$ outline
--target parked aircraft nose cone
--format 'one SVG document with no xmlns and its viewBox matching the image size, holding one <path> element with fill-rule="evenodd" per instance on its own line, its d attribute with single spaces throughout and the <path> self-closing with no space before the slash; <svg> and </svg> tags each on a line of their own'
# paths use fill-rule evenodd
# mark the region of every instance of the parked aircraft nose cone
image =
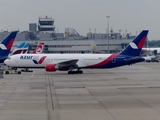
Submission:
<svg viewBox="0 0 160 120">
<path fill-rule="evenodd" d="M 9 60 L 7 58 L 4 62 L 5 65 L 9 65 Z"/>
</svg>

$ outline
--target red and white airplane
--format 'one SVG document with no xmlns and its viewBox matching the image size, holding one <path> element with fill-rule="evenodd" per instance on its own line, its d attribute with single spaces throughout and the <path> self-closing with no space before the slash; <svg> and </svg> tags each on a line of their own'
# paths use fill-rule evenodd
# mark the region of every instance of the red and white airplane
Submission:
<svg viewBox="0 0 160 120">
<path fill-rule="evenodd" d="M 18 43 L 20 44 L 14 49 L 10 55 L 21 54 L 27 54 L 28 52 L 28 48 L 30 44 L 29 43 L 21 42 L 22 43 Z M 40 42 L 37 46 L 32 53 L 33 54 L 42 54 L 44 46 L 44 42 Z"/>
<path fill-rule="evenodd" d="M 36 48 L 32 53 L 33 54 L 42 54 L 44 46 L 44 42 L 40 42 Z"/>
<path fill-rule="evenodd" d="M 128 65 L 144 61 L 144 58 L 140 57 L 140 53 L 145 42 L 148 32 L 148 30 L 143 30 L 133 41 L 129 43 L 129 44 L 121 53 L 113 54 L 25 54 L 13 55 L 4 61 L 5 64 L 13 68 L 45 68 L 45 70 L 49 72 L 53 72 L 57 70 L 64 70 L 68 71 L 68 74 L 78 74 L 78 73 L 82 74 L 84 72 L 80 69 L 90 69 L 88 68 L 101 69 L 118 67 L 126 65 Z"/>
</svg>

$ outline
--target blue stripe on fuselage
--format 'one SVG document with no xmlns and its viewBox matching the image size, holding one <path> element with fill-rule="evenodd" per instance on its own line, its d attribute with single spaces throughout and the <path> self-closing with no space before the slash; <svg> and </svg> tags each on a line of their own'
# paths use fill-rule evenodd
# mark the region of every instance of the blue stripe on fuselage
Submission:
<svg viewBox="0 0 160 120">
<path fill-rule="evenodd" d="M 89 66 L 87 67 L 89 68 L 108 68 L 119 67 L 120 66 L 134 64 L 135 63 L 144 61 L 144 59 L 142 58 L 137 59 L 133 60 L 128 60 L 134 58 L 132 56 L 128 56 L 120 54 L 118 56 L 114 57 L 113 56 L 113 60 L 112 58 L 109 62 L 107 62 L 104 64 L 102 64 L 98 66 L 97 65 Z M 103 62 L 107 61 L 107 59 L 103 61 Z M 84 68 L 88 68 L 86 67 L 84 67 Z"/>
</svg>

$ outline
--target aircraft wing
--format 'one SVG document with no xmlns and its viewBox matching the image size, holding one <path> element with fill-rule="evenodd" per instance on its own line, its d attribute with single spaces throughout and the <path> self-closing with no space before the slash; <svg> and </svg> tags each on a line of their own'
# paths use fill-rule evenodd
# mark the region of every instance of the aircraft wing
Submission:
<svg viewBox="0 0 160 120">
<path fill-rule="evenodd" d="M 72 59 L 74 60 L 69 60 L 62 62 L 56 63 L 56 67 L 59 69 L 68 69 L 73 70 L 74 68 L 78 68 L 78 65 L 76 64 L 78 60 L 79 59 Z"/>
</svg>

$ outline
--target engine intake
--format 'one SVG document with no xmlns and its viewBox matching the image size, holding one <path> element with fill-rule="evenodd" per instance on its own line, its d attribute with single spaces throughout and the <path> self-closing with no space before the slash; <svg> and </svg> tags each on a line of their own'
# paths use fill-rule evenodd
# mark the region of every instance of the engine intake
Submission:
<svg viewBox="0 0 160 120">
<path fill-rule="evenodd" d="M 56 71 L 56 65 L 54 64 L 48 64 L 45 66 L 45 70 L 48 72 L 52 72 Z"/>
</svg>

